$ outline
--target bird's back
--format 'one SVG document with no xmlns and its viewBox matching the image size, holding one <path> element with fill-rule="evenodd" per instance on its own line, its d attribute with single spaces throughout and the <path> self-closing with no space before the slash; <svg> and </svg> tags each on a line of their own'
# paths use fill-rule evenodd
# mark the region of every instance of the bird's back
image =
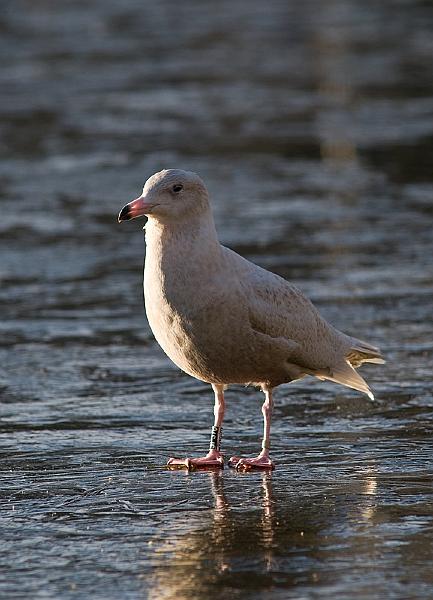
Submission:
<svg viewBox="0 0 433 600">
<path fill-rule="evenodd" d="M 347 357 L 357 341 L 339 331 L 327 322 L 298 288 L 276 275 L 252 263 L 231 250 L 222 246 L 205 229 L 180 231 L 169 237 L 152 230 L 146 234 L 147 249 L 144 282 L 146 310 L 153 333 L 166 354 L 184 371 L 204 381 L 219 383 L 259 383 L 267 381 L 269 385 L 277 385 L 308 374 L 337 381 L 367 392 L 368 387 L 350 366 Z"/>
<path fill-rule="evenodd" d="M 226 247 L 224 250 L 228 263 L 232 265 L 232 275 L 239 282 L 248 311 L 251 327 L 257 332 L 278 340 L 283 337 L 293 345 L 287 360 L 289 373 L 301 376 L 305 374 L 314 375 L 322 379 L 327 379 L 352 387 L 372 396 L 368 386 L 353 367 L 358 367 L 364 362 L 384 362 L 379 350 L 374 346 L 345 334 L 334 327 L 323 318 L 313 304 L 297 287 L 278 276 L 250 262 Z"/>
<path fill-rule="evenodd" d="M 281 277 L 254 264 L 229 249 L 224 248 L 228 262 L 233 265 L 232 277 L 237 280 L 248 308 L 251 325 L 255 330 L 263 332 L 272 337 L 284 337 L 299 344 L 301 354 L 306 354 L 304 358 L 310 362 L 312 367 L 316 361 L 321 362 L 325 356 L 345 346 L 348 342 L 347 336 L 337 330 L 324 319 L 309 299 L 303 294 L 301 290 Z"/>
</svg>

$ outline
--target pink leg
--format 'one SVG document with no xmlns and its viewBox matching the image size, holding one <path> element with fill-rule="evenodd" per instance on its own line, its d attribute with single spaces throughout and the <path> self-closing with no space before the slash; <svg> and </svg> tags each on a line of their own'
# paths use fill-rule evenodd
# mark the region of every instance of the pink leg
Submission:
<svg viewBox="0 0 433 600">
<path fill-rule="evenodd" d="M 220 446 L 221 426 L 223 421 L 225 408 L 224 395 L 224 385 L 211 384 L 215 394 L 214 415 L 214 428 L 213 426 L 209 452 L 206 456 L 198 458 L 187 458 L 183 459 L 169 458 L 167 465 L 169 469 L 184 469 L 193 470 L 197 468 L 223 468 L 224 464 L 222 455 L 220 451 Z"/>
<path fill-rule="evenodd" d="M 262 446 L 262 450 L 256 458 L 248 458 L 232 457 L 229 461 L 229 465 L 239 471 L 248 471 L 254 469 L 273 469 L 275 468 L 273 463 L 269 457 L 270 439 L 270 429 L 273 404 L 272 393 L 272 389 L 264 389 L 265 400 L 262 406 L 262 412 L 264 420 L 264 430 Z"/>
</svg>

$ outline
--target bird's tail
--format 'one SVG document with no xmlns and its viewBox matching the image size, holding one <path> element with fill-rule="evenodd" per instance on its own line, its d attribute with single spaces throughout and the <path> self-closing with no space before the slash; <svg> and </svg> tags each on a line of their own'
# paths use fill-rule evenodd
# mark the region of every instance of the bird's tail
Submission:
<svg viewBox="0 0 433 600">
<path fill-rule="evenodd" d="M 353 367 L 358 368 L 362 363 L 366 362 L 380 364 L 386 363 L 382 355 L 378 348 L 360 340 L 352 338 L 352 344 L 346 357 L 345 357 Z"/>
<path fill-rule="evenodd" d="M 374 395 L 366 382 L 356 371 L 351 365 L 347 359 L 333 367 L 323 371 L 315 372 L 316 377 L 322 380 L 327 380 L 335 382 L 359 391 L 364 393 L 372 400 L 374 400 Z"/>
<path fill-rule="evenodd" d="M 374 400 L 374 395 L 365 380 L 357 373 L 355 369 L 365 362 L 380 364 L 385 362 L 378 348 L 360 340 L 352 338 L 352 344 L 343 360 L 331 368 L 315 374 L 318 378 L 332 381 L 362 392 L 366 394 L 371 400 Z"/>
</svg>

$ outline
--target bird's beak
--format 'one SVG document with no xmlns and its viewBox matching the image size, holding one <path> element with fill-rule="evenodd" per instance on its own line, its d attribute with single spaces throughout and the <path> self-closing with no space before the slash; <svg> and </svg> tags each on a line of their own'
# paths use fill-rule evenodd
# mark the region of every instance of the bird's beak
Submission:
<svg viewBox="0 0 433 600">
<path fill-rule="evenodd" d="M 129 220 L 142 216 L 149 214 L 156 205 L 155 203 L 151 203 L 147 201 L 145 197 L 141 196 L 127 204 L 122 208 L 118 216 L 118 222 Z"/>
</svg>

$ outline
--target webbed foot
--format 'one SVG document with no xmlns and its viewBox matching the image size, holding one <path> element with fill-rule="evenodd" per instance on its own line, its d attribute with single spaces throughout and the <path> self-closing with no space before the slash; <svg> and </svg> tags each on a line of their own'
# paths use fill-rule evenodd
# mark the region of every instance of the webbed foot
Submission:
<svg viewBox="0 0 433 600">
<path fill-rule="evenodd" d="M 218 451 L 214 450 L 210 450 L 206 456 L 198 458 L 187 458 L 183 459 L 173 458 L 169 458 L 167 465 L 168 469 L 172 470 L 183 469 L 190 471 L 198 469 L 220 469 L 224 467 L 224 460 L 222 454 Z"/>
<path fill-rule="evenodd" d="M 230 458 L 229 462 L 229 466 L 241 472 L 245 472 L 253 470 L 272 470 L 276 467 L 267 454 L 261 453 L 257 457 L 253 458 L 243 458 L 235 456 Z"/>
</svg>

